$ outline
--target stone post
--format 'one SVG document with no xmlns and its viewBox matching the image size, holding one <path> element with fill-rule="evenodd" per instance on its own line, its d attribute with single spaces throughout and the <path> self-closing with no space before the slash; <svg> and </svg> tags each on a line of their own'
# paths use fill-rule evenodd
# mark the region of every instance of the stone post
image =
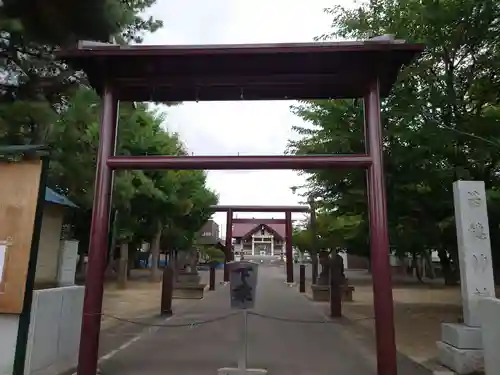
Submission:
<svg viewBox="0 0 500 375">
<path fill-rule="evenodd" d="M 215 289 L 216 271 L 215 263 L 213 262 L 210 263 L 209 274 L 209 289 L 210 291 L 214 291 Z"/>
<path fill-rule="evenodd" d="M 441 341 L 437 342 L 440 360 L 442 364 L 452 369 L 458 374 L 468 374 L 483 369 L 483 357 L 479 301 L 485 297 L 494 297 L 495 294 L 491 256 L 491 250 L 484 181 L 456 181 L 453 185 L 454 202 L 457 237 L 464 324 L 448 323 L 442 324 Z"/>
<path fill-rule="evenodd" d="M 78 258 L 78 248 L 79 242 L 72 240 L 64 240 L 60 242 L 59 260 L 58 271 L 58 286 L 70 286 L 75 284 L 76 269 Z"/>
<path fill-rule="evenodd" d="M 489 297 L 481 299 L 479 307 L 481 313 L 482 341 L 484 356 L 484 367 L 485 375 L 500 375 L 500 358 L 499 354 L 500 342 L 500 325 L 498 321 L 500 314 L 500 299 Z"/>
<path fill-rule="evenodd" d="M 300 264 L 299 273 L 299 292 L 301 293 L 305 293 L 305 266 L 304 264 Z"/>
<path fill-rule="evenodd" d="M 128 257 L 129 253 L 128 243 L 123 243 L 121 244 L 120 245 L 120 257 L 119 261 L 118 282 L 118 286 L 120 289 L 124 289 L 127 287 L 128 275 L 128 265 L 129 261 Z"/>
</svg>

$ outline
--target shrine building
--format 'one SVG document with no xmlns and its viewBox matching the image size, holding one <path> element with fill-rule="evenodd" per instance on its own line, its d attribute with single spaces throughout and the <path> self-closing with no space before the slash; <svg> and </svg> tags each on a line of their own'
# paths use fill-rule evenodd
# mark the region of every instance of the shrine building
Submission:
<svg viewBox="0 0 500 375">
<path fill-rule="evenodd" d="M 232 235 L 235 255 L 252 256 L 258 255 L 263 256 L 280 256 L 284 254 L 286 244 L 285 240 L 286 234 L 286 230 L 285 219 L 277 219 L 233 218 Z"/>
</svg>

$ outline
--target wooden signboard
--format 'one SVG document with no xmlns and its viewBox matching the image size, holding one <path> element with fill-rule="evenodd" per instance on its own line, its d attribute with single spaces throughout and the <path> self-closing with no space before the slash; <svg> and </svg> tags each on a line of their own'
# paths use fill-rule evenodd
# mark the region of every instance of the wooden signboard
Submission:
<svg viewBox="0 0 500 375">
<path fill-rule="evenodd" d="M 31 160 L 9 163 L 0 161 L 0 313 L 20 314 L 23 306 L 28 268 L 31 250 L 42 167 L 42 160 Z"/>
</svg>

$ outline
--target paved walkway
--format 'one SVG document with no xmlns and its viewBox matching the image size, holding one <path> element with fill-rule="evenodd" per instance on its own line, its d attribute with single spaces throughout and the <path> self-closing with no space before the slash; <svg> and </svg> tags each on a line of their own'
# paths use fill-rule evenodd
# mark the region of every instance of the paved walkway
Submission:
<svg viewBox="0 0 500 375">
<path fill-rule="evenodd" d="M 255 313 L 290 319 L 315 321 L 317 323 L 305 323 L 291 322 L 253 315 L 249 316 L 249 334 L 248 361 L 250 368 L 266 368 L 270 375 L 320 375 L 375 374 L 373 353 L 361 345 L 359 339 L 347 332 L 347 328 L 337 323 L 321 323 L 324 319 L 318 310 L 304 297 L 284 283 L 283 270 L 277 267 L 260 267 Z M 203 375 L 216 374 L 219 367 L 236 367 L 241 333 L 241 315 L 234 315 L 222 320 L 190 327 L 151 328 L 149 333 L 132 340 L 108 357 L 100 365 L 103 375 Z M 196 322 L 230 314 L 229 301 L 229 290 L 227 286 L 217 285 L 216 292 L 206 292 L 205 299 L 189 305 L 189 309 L 164 322 L 164 325 Z"/>
</svg>

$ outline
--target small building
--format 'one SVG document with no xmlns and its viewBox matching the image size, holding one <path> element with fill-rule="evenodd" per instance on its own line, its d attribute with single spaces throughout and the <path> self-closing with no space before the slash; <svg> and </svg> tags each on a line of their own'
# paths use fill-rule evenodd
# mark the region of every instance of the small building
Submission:
<svg viewBox="0 0 500 375">
<path fill-rule="evenodd" d="M 200 245 L 217 245 L 220 241 L 220 228 L 218 224 L 214 220 L 210 219 L 203 226 L 198 233 L 196 242 Z"/>
<path fill-rule="evenodd" d="M 78 208 L 75 204 L 65 197 L 57 193 L 50 188 L 46 188 L 39 244 L 35 277 L 35 284 L 37 288 L 45 286 L 54 286 L 58 284 L 58 280 L 61 257 L 61 238 L 64 220 L 69 208 Z"/>
<path fill-rule="evenodd" d="M 203 247 L 212 247 L 220 250 L 224 253 L 226 253 L 226 249 L 225 244 L 220 238 L 220 226 L 214 220 L 210 219 L 203 226 L 198 233 L 196 239 L 196 245 Z M 200 252 L 199 255 L 200 256 L 199 260 L 202 262 L 208 261 L 208 258 Z M 229 259 L 231 259 L 231 254 L 229 254 Z"/>
<path fill-rule="evenodd" d="M 233 219 L 232 237 L 234 241 L 234 253 L 244 255 L 280 256 L 284 255 L 286 246 L 285 240 L 286 236 L 286 221 L 283 219 Z"/>
</svg>

